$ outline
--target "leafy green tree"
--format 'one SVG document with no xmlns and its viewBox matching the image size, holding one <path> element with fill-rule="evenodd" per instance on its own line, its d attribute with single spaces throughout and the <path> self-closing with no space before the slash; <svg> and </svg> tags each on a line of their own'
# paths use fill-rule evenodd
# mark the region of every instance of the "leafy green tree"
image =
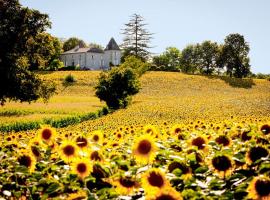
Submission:
<svg viewBox="0 0 270 200">
<path fill-rule="evenodd" d="M 133 14 L 130 19 L 130 20 L 125 26 L 122 33 L 124 36 L 123 43 L 121 46 L 123 50 L 122 55 L 123 60 L 126 56 L 128 56 L 133 55 L 145 61 L 149 58 L 150 54 L 149 49 L 151 48 L 149 44 L 153 34 L 148 31 L 145 27 L 147 24 L 143 21 L 145 21 L 143 17 L 137 14 Z"/>
<path fill-rule="evenodd" d="M 205 41 L 198 45 L 198 66 L 201 73 L 204 73 L 208 75 L 212 74 L 214 71 L 214 70 L 218 68 L 217 64 L 219 57 L 219 47 L 217 43 L 215 42 L 207 41 Z"/>
<path fill-rule="evenodd" d="M 250 49 L 248 44 L 245 40 L 243 36 L 237 33 L 236 34 L 232 34 L 228 35 L 225 39 L 225 42 L 222 48 L 220 56 L 218 63 L 219 63 L 220 67 L 225 68 L 228 75 L 237 77 L 238 78 L 246 77 L 250 72 L 250 67 L 248 54 Z"/>
<path fill-rule="evenodd" d="M 181 71 L 185 73 L 193 73 L 198 70 L 199 62 L 199 48 L 200 50 L 198 43 L 197 45 L 193 45 L 191 44 L 187 46 L 182 50 L 181 59 L 180 64 L 181 62 Z"/>
<path fill-rule="evenodd" d="M 86 43 L 82 40 L 75 37 L 72 37 L 70 38 L 63 43 L 63 51 L 65 52 L 70 50 L 74 48 L 79 45 L 81 48 L 86 47 L 87 47 Z"/>
<path fill-rule="evenodd" d="M 112 109 L 116 109 L 123 108 L 127 107 L 131 100 L 131 95 L 138 93 L 140 88 L 140 84 L 136 73 L 133 69 L 129 68 L 120 67 L 120 68 L 116 67 L 118 68 L 114 68 L 110 71 L 106 72 L 102 72 L 98 80 L 98 83 L 96 87 L 95 86 L 96 91 L 95 93 L 97 97 L 101 100 L 106 102 L 107 106 Z"/>
<path fill-rule="evenodd" d="M 159 56 L 157 56 L 153 57 L 153 65 L 157 67 L 159 69 L 163 71 L 179 71 L 180 69 L 181 54 L 180 50 L 175 47 L 168 47 L 164 53 Z"/>
<path fill-rule="evenodd" d="M 61 44 L 58 38 L 52 36 L 48 33 L 43 32 L 38 34 L 35 38 L 31 38 L 27 41 L 28 53 L 27 51 L 29 61 L 30 63 L 30 70 L 38 70 L 49 69 L 52 61 L 53 61 L 59 58 L 60 54 L 61 54 L 62 48 Z"/>
<path fill-rule="evenodd" d="M 38 11 L 23 7 L 20 5 L 18 0 L 0 0 L 0 77 L 0 102 L 3 106 L 7 99 L 12 100 L 26 101 L 30 102 L 41 97 L 47 99 L 56 89 L 51 85 L 46 84 L 40 80 L 37 76 L 29 71 L 30 64 L 28 56 L 29 40 L 35 39 L 40 34 L 50 27 L 50 23 L 46 14 L 42 14 Z"/>
<path fill-rule="evenodd" d="M 131 68 L 139 75 L 137 76 L 142 76 L 148 69 L 149 68 L 149 64 L 144 62 L 140 59 L 134 56 L 129 56 L 127 57 L 126 57 L 124 62 L 121 64 L 120 68 Z"/>
</svg>

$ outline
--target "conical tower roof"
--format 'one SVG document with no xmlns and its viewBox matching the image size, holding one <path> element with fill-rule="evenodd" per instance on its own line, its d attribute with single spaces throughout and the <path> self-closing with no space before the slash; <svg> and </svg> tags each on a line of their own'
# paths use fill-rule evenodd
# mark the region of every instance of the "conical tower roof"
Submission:
<svg viewBox="0 0 270 200">
<path fill-rule="evenodd" d="M 118 45 L 114 39 L 115 38 L 111 38 L 105 49 L 105 51 L 108 50 L 120 50 L 119 46 Z"/>
</svg>

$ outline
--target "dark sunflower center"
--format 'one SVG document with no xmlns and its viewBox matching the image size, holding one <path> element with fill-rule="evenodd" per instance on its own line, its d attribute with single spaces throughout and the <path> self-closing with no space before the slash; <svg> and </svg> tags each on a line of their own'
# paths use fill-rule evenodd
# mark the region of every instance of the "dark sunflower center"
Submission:
<svg viewBox="0 0 270 200">
<path fill-rule="evenodd" d="M 178 200 L 176 199 L 172 196 L 168 194 L 162 194 L 155 199 L 157 200 Z"/>
<path fill-rule="evenodd" d="M 177 134 L 181 132 L 181 129 L 180 128 L 176 128 L 174 132 Z"/>
<path fill-rule="evenodd" d="M 147 140 L 143 140 L 139 142 L 138 148 L 138 152 L 141 154 L 148 154 L 151 150 L 152 146 L 150 142 Z"/>
<path fill-rule="evenodd" d="M 79 163 L 77 166 L 77 171 L 80 173 L 85 173 L 87 169 L 87 167 L 85 163 Z"/>
<path fill-rule="evenodd" d="M 152 129 L 148 129 L 147 128 L 146 133 L 152 133 L 154 131 Z"/>
<path fill-rule="evenodd" d="M 99 151 L 96 151 L 92 152 L 90 158 L 92 159 L 90 160 L 101 161 L 101 157 L 98 152 Z"/>
<path fill-rule="evenodd" d="M 120 181 L 120 183 L 123 187 L 130 188 L 135 186 L 135 181 L 134 181 L 129 178 L 120 178 L 119 183 Z"/>
<path fill-rule="evenodd" d="M 205 138 L 199 137 L 196 138 L 192 140 L 192 145 L 199 147 L 197 148 L 199 149 L 204 149 L 205 147 L 205 143 L 206 143 L 204 139 Z"/>
<path fill-rule="evenodd" d="M 164 185 L 164 181 L 162 175 L 156 172 L 151 172 L 149 175 L 148 180 L 149 184 L 156 187 L 160 187 L 159 188 L 163 186 Z"/>
<path fill-rule="evenodd" d="M 51 138 L 52 134 L 52 133 L 50 129 L 44 129 L 42 132 L 42 138 L 45 140 L 47 140 Z"/>
<path fill-rule="evenodd" d="M 98 135 L 95 135 L 94 134 L 93 139 L 96 143 L 99 139 L 99 136 Z"/>
<path fill-rule="evenodd" d="M 116 135 L 118 136 L 117 137 L 120 139 L 122 136 L 120 133 Z"/>
<path fill-rule="evenodd" d="M 31 157 L 26 155 L 24 155 L 18 158 L 18 160 L 19 164 L 27 167 L 30 167 L 32 163 Z"/>
<path fill-rule="evenodd" d="M 75 149 L 72 145 L 68 145 L 64 147 L 63 150 L 64 154 L 67 156 L 69 156 L 74 155 L 75 151 Z"/>
<path fill-rule="evenodd" d="M 264 157 L 267 157 L 268 156 L 268 152 L 265 148 L 261 147 L 252 147 L 249 152 L 248 155 L 248 156 L 252 162 L 254 162 Z"/>
<path fill-rule="evenodd" d="M 270 133 L 270 125 L 266 124 L 262 126 L 261 129 L 262 132 L 267 135 L 268 134 Z"/>
<path fill-rule="evenodd" d="M 224 146 L 228 146 L 230 143 L 230 141 L 228 137 L 224 135 L 219 136 L 218 139 L 217 137 L 215 141 L 219 144 Z"/>
<path fill-rule="evenodd" d="M 225 171 L 229 170 L 232 166 L 231 160 L 226 156 L 216 156 L 218 157 L 214 157 L 212 160 L 212 164 L 216 170 L 221 171 Z"/>
<path fill-rule="evenodd" d="M 256 192 L 260 195 L 258 196 L 266 196 L 270 195 L 270 181 L 268 180 L 257 180 L 255 183 L 255 188 Z"/>
<path fill-rule="evenodd" d="M 82 148 L 82 147 L 86 147 L 88 143 L 86 138 L 82 137 L 78 137 L 76 140 L 77 145 Z"/>
<path fill-rule="evenodd" d="M 252 137 L 249 135 L 250 131 L 245 131 L 241 134 L 241 138 L 243 141 L 247 141 L 251 139 Z"/>
</svg>

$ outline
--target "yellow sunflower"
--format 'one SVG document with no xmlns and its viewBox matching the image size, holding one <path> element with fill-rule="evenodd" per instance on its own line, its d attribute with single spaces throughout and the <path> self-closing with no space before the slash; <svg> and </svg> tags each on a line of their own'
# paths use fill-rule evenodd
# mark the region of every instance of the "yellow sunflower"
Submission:
<svg viewBox="0 0 270 200">
<path fill-rule="evenodd" d="M 270 200 L 270 178 L 268 177 L 263 176 L 259 176 L 254 178 L 253 179 L 250 184 L 247 190 L 248 194 L 248 197 L 252 199 L 261 200 Z"/>
<path fill-rule="evenodd" d="M 160 138 L 161 136 L 159 132 L 155 126 L 151 125 L 147 125 L 143 127 L 143 133 L 146 134 L 150 135 L 154 138 Z"/>
<path fill-rule="evenodd" d="M 34 156 L 30 153 L 26 151 L 21 151 L 19 154 L 18 159 L 17 157 L 17 162 L 18 160 L 19 164 L 28 168 L 30 173 L 34 171 L 35 170 L 36 160 Z"/>
<path fill-rule="evenodd" d="M 157 193 L 153 194 L 153 193 L 146 196 L 146 200 L 181 200 L 183 199 L 180 193 L 175 190 L 174 188 L 170 187 L 168 188 L 167 188 L 163 190 L 159 190 Z"/>
<path fill-rule="evenodd" d="M 91 161 L 95 161 L 102 162 L 104 161 L 104 157 L 101 151 L 99 150 L 100 151 L 96 150 L 92 150 L 94 151 L 89 151 L 86 153 L 90 156 L 87 157 L 89 157 Z"/>
<path fill-rule="evenodd" d="M 104 136 L 103 135 L 102 131 L 98 130 L 94 131 L 90 133 L 90 138 L 93 143 L 102 144 Z"/>
<path fill-rule="evenodd" d="M 139 183 L 135 178 L 127 176 L 120 176 L 120 178 L 115 179 L 109 182 L 113 185 L 117 188 L 115 188 L 116 192 L 122 195 L 128 195 L 133 193 L 138 189 L 139 189 L 140 184 Z"/>
<path fill-rule="evenodd" d="M 78 148 L 75 142 L 66 140 L 64 141 L 63 141 L 59 148 L 59 152 L 61 159 L 62 159 L 66 162 L 69 162 L 77 156 L 78 152 Z"/>
<path fill-rule="evenodd" d="M 88 176 L 89 176 L 90 173 L 92 168 L 91 164 L 89 160 L 90 159 L 84 158 L 76 158 L 72 161 L 71 168 L 73 174 L 77 174 L 81 179 L 83 179 Z"/>
<path fill-rule="evenodd" d="M 133 146 L 133 154 L 135 157 L 137 162 L 144 164 L 145 163 L 151 163 L 155 158 L 155 153 L 157 149 L 156 145 L 155 145 L 153 137 L 149 135 L 144 135 L 136 139 L 136 140 Z"/>
<path fill-rule="evenodd" d="M 193 138 L 192 138 L 190 142 L 192 146 L 194 146 L 198 148 L 198 150 L 201 150 L 206 151 L 209 149 L 207 148 L 208 140 L 206 139 L 207 138 L 201 135 L 198 136 Z"/>
<path fill-rule="evenodd" d="M 46 126 L 44 127 L 38 131 L 38 138 L 42 141 L 46 143 L 48 143 L 52 141 L 53 141 L 53 140 L 56 136 L 56 130 L 53 128 Z"/>
<path fill-rule="evenodd" d="M 166 178 L 164 173 L 161 170 L 157 168 L 155 168 L 148 170 L 142 177 L 142 186 L 148 195 L 148 193 L 158 192 L 157 191 L 157 190 L 161 190 L 165 188 L 170 186 L 169 182 Z"/>
</svg>

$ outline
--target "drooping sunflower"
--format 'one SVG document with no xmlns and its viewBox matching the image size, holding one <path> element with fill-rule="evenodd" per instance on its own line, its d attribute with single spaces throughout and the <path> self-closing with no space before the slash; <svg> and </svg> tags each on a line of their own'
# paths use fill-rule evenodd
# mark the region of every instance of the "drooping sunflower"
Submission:
<svg viewBox="0 0 270 200">
<path fill-rule="evenodd" d="M 261 146 L 254 146 L 256 147 L 251 147 L 249 151 L 247 152 L 246 157 L 248 163 L 250 164 L 255 162 L 260 159 L 268 156 L 269 155 L 269 151 L 265 147 Z"/>
<path fill-rule="evenodd" d="M 178 161 L 172 161 L 168 166 L 168 170 L 171 174 L 174 170 L 179 169 L 180 169 L 182 173 L 182 178 L 186 180 L 191 178 L 192 176 L 192 171 L 191 167 L 187 166 L 185 163 Z"/>
<path fill-rule="evenodd" d="M 136 139 L 136 140 L 133 146 L 133 154 L 135 157 L 137 162 L 142 163 L 150 163 L 154 160 L 155 156 L 155 151 L 156 153 L 157 148 L 154 142 L 154 138 L 152 136 L 148 135 L 144 135 Z"/>
<path fill-rule="evenodd" d="M 169 182 L 168 181 L 165 176 L 165 175 L 161 170 L 157 168 L 152 168 L 154 169 L 151 169 L 146 172 L 145 173 L 142 178 L 142 186 L 148 195 L 148 193 L 158 192 L 157 191 L 157 190 L 161 190 L 165 188 L 170 186 Z"/>
<path fill-rule="evenodd" d="M 259 176 L 252 179 L 254 180 L 251 181 L 249 186 L 247 190 L 248 194 L 248 197 L 252 199 L 265 200 L 269 200 L 270 198 L 270 178 L 268 177 L 263 176 Z"/>
<path fill-rule="evenodd" d="M 152 193 L 146 196 L 146 200 L 181 200 L 183 199 L 181 194 L 174 189 L 175 188 L 170 187 L 163 190 L 160 190 L 156 193 L 154 194 Z"/>
<path fill-rule="evenodd" d="M 61 159 L 62 159 L 66 162 L 71 162 L 73 158 L 74 159 L 77 156 L 78 152 L 78 148 L 75 142 L 67 140 L 66 140 L 64 141 L 63 141 L 59 148 L 59 152 Z"/>
<path fill-rule="evenodd" d="M 88 176 L 89 176 L 92 167 L 90 162 L 89 159 L 85 158 L 77 158 L 73 160 L 71 166 L 72 172 L 73 174 L 77 174 L 81 179 L 83 179 Z"/>
<path fill-rule="evenodd" d="M 111 181 L 112 185 L 113 185 L 117 188 L 115 188 L 116 192 L 122 195 L 128 195 L 133 193 L 138 189 L 140 185 L 138 181 L 133 177 L 125 176 L 124 177 L 123 175 L 118 178 Z"/>
<path fill-rule="evenodd" d="M 19 164 L 28 168 L 30 173 L 34 171 L 35 170 L 36 160 L 34 156 L 30 153 L 26 151 L 21 151 L 23 152 L 20 152 L 18 157 L 17 160 L 19 163 Z"/>
<path fill-rule="evenodd" d="M 47 126 L 45 127 L 44 127 L 38 131 L 38 138 L 42 141 L 48 144 L 49 143 L 56 137 L 56 130 L 53 128 Z"/>
</svg>

